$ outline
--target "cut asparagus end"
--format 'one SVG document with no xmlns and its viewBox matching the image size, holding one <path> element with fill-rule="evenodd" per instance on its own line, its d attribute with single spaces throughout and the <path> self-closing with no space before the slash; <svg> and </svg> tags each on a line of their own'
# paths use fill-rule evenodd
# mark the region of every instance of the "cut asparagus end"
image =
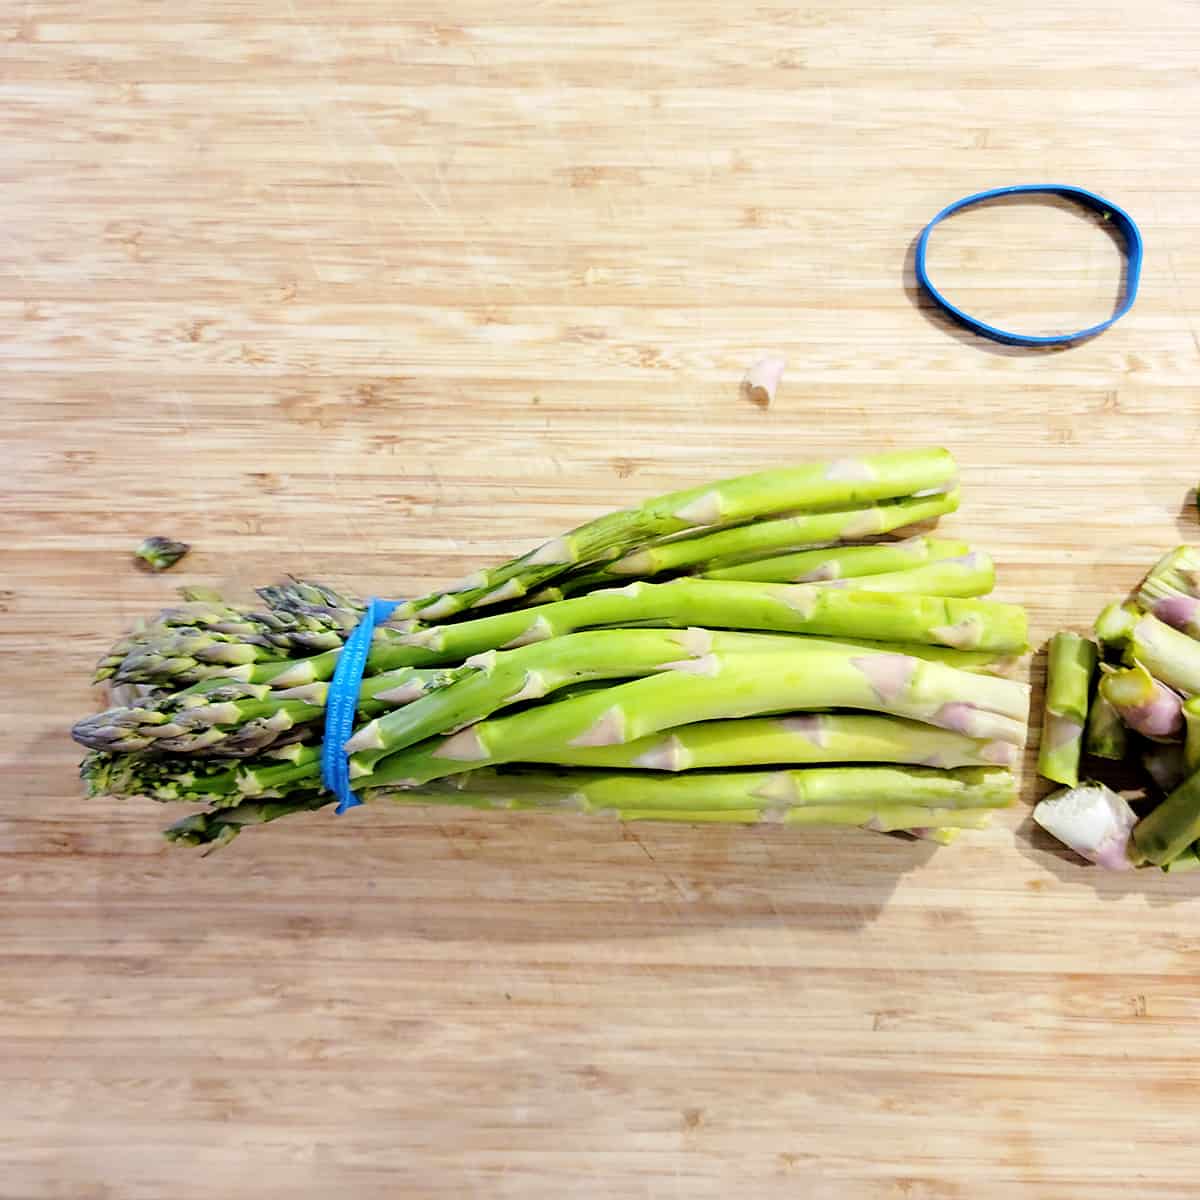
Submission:
<svg viewBox="0 0 1200 1200">
<path fill-rule="evenodd" d="M 1131 667 L 1121 670 L 1106 665 L 1099 687 L 1101 696 L 1110 703 L 1128 727 L 1153 740 L 1173 740 L 1179 737 L 1183 730 L 1182 702 L 1179 696 L 1153 677 L 1145 666 L 1135 660 Z"/>
<path fill-rule="evenodd" d="M 1138 818 L 1125 799 L 1102 784 L 1087 783 L 1077 787 L 1064 789 L 1040 801 L 1033 810 L 1034 821 L 1058 840 L 1088 860 L 1107 869 L 1122 870 L 1134 866 L 1129 854 L 1130 836 Z"/>
<path fill-rule="evenodd" d="M 1112 602 L 1104 608 L 1095 622 L 1094 631 L 1099 642 L 1106 653 L 1118 658 L 1130 642 L 1139 614 L 1133 606 L 1119 602 Z"/>
</svg>

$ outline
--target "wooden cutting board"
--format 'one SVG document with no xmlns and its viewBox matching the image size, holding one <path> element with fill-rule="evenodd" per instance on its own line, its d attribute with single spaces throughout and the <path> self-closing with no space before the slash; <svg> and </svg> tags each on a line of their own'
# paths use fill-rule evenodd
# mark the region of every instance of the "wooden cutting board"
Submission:
<svg viewBox="0 0 1200 1200">
<path fill-rule="evenodd" d="M 1200 877 L 1102 876 L 1053 851 L 1027 819 L 1038 785 L 994 828 L 941 851 L 864 834 L 630 826 L 577 819 L 370 810 L 254 831 L 207 860 L 160 843 L 165 810 L 81 800 L 67 725 L 101 700 L 86 684 L 91 663 L 121 630 L 192 582 L 244 590 L 290 571 L 392 596 L 456 577 L 615 505 L 713 477 L 854 450 L 945 443 L 963 464 L 964 507 L 945 527 L 997 556 L 1002 598 L 1027 602 L 1037 637 L 1086 623 L 1166 546 L 1195 538 L 1200 307 L 1198 7 L 1189 1 L 857 4 L 602 3 L 160 0 L 0 4 L 0 355 L 5 375 L 0 641 L 6 690 L 0 817 L 0 1196 L 7 1200 L 554 1197 L 976 1200 L 1195 1195 Z M 1057 354 L 1008 350 L 950 329 L 913 294 L 911 239 L 942 204 L 986 185 L 1068 181 L 1106 193 L 1140 220 L 1148 243 L 1143 293 L 1132 315 L 1099 340 Z M 1059 206 L 1020 205 L 962 217 L 939 234 L 933 265 L 980 312 L 1034 330 L 1083 324 L 1112 305 L 1121 262 L 1103 228 Z M 147 533 L 187 539 L 196 550 L 168 577 L 137 573 L 129 551 Z M 743 370 L 766 351 L 788 357 L 784 386 L 765 410 L 738 392 Z"/>
</svg>

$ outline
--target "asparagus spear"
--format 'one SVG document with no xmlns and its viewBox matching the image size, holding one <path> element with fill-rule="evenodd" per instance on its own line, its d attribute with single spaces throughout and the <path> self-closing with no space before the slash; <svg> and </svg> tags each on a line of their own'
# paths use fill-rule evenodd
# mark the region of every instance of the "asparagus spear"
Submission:
<svg viewBox="0 0 1200 1200">
<path fill-rule="evenodd" d="M 473 607 L 515 599 L 576 565 L 615 558 L 651 539 L 689 529 L 735 525 L 765 515 L 807 508 L 828 508 L 951 488 L 957 472 L 952 457 L 942 449 L 891 453 L 760 473 L 671 493 L 587 523 L 517 559 L 476 573 L 452 589 L 432 593 L 403 605 L 397 616 L 420 616 L 427 621 L 439 620 Z"/>
<path fill-rule="evenodd" d="M 738 565 L 710 569 L 703 572 L 705 578 L 782 583 L 799 583 L 851 578 L 909 569 L 925 563 L 963 556 L 971 550 L 967 543 L 955 540 L 914 537 L 902 541 L 855 546 L 837 545 L 756 560 Z"/>
<path fill-rule="evenodd" d="M 195 846 L 206 845 L 212 850 L 228 844 L 247 825 L 266 823 L 280 818 L 318 809 L 333 803 L 335 798 L 326 793 L 313 793 L 305 796 L 292 797 L 285 801 L 259 800 L 242 802 L 230 808 L 192 814 L 164 830 L 164 836 L 173 843 Z"/>
<path fill-rule="evenodd" d="M 445 739 L 435 739 L 379 760 L 385 751 L 359 751 L 350 760 L 352 778 L 367 777 L 363 787 L 411 781 L 414 785 L 484 764 L 536 759 L 552 747 L 617 745 L 669 728 L 698 721 L 829 707 L 848 707 L 893 713 L 975 737 L 1023 743 L 1028 706 L 1028 687 L 1013 681 L 969 674 L 902 655 L 861 653 L 847 648 L 820 649 L 817 643 L 798 651 L 768 655 L 715 653 L 650 677 L 572 699 L 481 722 Z"/>
<path fill-rule="evenodd" d="M 905 570 L 820 582 L 811 585 L 831 589 L 860 590 L 900 594 L 904 593 L 946 597 L 969 597 L 985 595 L 992 590 L 995 581 L 994 564 L 989 556 L 978 550 L 965 555 L 921 565 Z"/>
<path fill-rule="evenodd" d="M 707 564 L 712 571 L 774 552 L 872 536 L 933 519 L 956 510 L 960 499 L 957 489 L 939 494 L 915 497 L 855 510 L 802 514 L 669 541 L 634 552 L 608 565 L 609 574 L 620 576 L 646 576 Z"/>
<path fill-rule="evenodd" d="M 742 635 L 694 628 L 683 631 L 651 629 L 604 630 L 571 634 L 504 652 L 490 651 L 466 660 L 475 673 L 454 685 L 365 724 L 346 742 L 346 751 L 396 751 L 433 735 L 480 721 L 500 708 L 526 700 L 537 699 L 581 681 L 637 677 L 694 660 L 717 649 L 738 651 Z M 748 645 L 763 648 L 763 641 L 755 640 Z"/>
<path fill-rule="evenodd" d="M 1135 825 L 1133 831 L 1133 842 L 1142 859 L 1152 864 L 1162 866 L 1176 858 L 1200 837 L 1200 771 L 1192 773 L 1155 808 Z"/>
<path fill-rule="evenodd" d="M 1177 694 L 1155 679 L 1143 665 L 1135 660 L 1131 668 L 1121 669 L 1106 665 L 1099 686 L 1100 693 L 1112 706 L 1130 729 L 1154 740 L 1175 740 L 1183 731 L 1182 702 Z"/>
<path fill-rule="evenodd" d="M 790 716 L 707 721 L 640 738 L 626 745 L 603 747 L 561 747 L 538 754 L 540 761 L 565 765 L 671 771 L 778 764 L 892 762 L 948 768 L 971 765 L 1014 766 L 1018 749 L 1010 742 L 977 738 L 894 717 L 859 713 L 816 713 Z M 224 806 L 245 799 L 319 784 L 319 748 L 293 745 L 264 757 L 237 761 L 159 755 L 91 753 L 80 768 L 90 795 L 144 796 L 159 801 L 189 801 Z"/>
<path fill-rule="evenodd" d="M 787 716 L 717 720 L 685 725 L 619 745 L 598 747 L 561 746 L 538 753 L 537 761 L 570 766 L 678 771 L 778 764 L 808 764 L 884 762 L 949 768 L 972 765 L 1016 765 L 1017 747 L 1010 742 L 975 738 L 902 718 L 864 713 L 811 713 Z"/>
<path fill-rule="evenodd" d="M 1055 634 L 1049 643 L 1043 729 L 1037 771 L 1044 777 L 1069 787 L 1077 785 L 1083 731 L 1087 716 L 1091 678 L 1097 662 L 1097 651 L 1095 643 L 1068 632 Z"/>
<path fill-rule="evenodd" d="M 400 792 L 384 790 L 365 794 L 366 800 L 489 808 L 558 809 L 613 814 L 624 820 L 771 822 L 801 825 L 858 825 L 885 831 L 910 828 L 981 827 L 991 810 L 1011 805 L 1014 788 L 1010 772 L 994 769 L 966 769 L 952 772 L 876 767 L 659 778 L 577 771 L 561 776 L 543 772 L 500 773 L 476 770 L 452 787 L 435 784 L 427 788 Z M 323 807 L 334 801 L 329 795 L 312 793 L 290 802 L 246 801 L 229 808 L 193 814 L 164 831 L 168 840 L 182 844 L 219 846 L 232 840 L 242 828 Z"/>
<path fill-rule="evenodd" d="M 707 532 L 656 543 L 614 562 L 561 576 L 552 587 L 536 594 L 547 602 L 614 584 L 633 575 L 650 576 L 672 571 L 714 571 L 781 551 L 825 546 L 878 535 L 934 519 L 957 509 L 960 497 L 957 488 L 926 496 L 908 496 L 867 506 L 836 511 L 805 513 L 757 522 L 717 532 Z"/>
<path fill-rule="evenodd" d="M 1163 557 L 1149 573 L 1139 589 L 1138 600 L 1141 607 L 1168 625 L 1195 638 L 1200 638 L 1200 551 L 1193 547 L 1184 545 L 1178 547 Z"/>
<path fill-rule="evenodd" d="M 456 793 L 489 800 L 497 807 L 562 807 L 581 812 L 653 813 L 693 820 L 695 813 L 753 812 L 766 821 L 799 808 L 817 810 L 819 824 L 838 812 L 868 815 L 851 817 L 846 823 L 867 824 L 872 813 L 938 809 L 947 818 L 924 821 L 929 825 L 954 825 L 954 817 L 963 811 L 1005 808 L 1013 802 L 1015 787 L 1011 772 L 995 767 L 969 767 L 952 770 L 874 765 L 803 768 L 797 770 L 685 773 L 675 776 L 641 772 L 561 771 L 531 768 L 504 771 L 476 770 L 458 779 L 450 786 L 433 784 L 416 790 L 374 789 L 363 794 L 368 801 L 385 799 L 407 803 L 428 803 Z M 920 823 L 910 820 L 889 825 L 893 828 Z"/>
<path fill-rule="evenodd" d="M 1085 752 L 1092 756 L 1112 760 L 1119 760 L 1125 757 L 1127 746 L 1126 729 L 1118 713 L 1111 703 L 1097 690 L 1093 696 L 1088 710 L 1084 741 Z"/>
<path fill-rule="evenodd" d="M 408 666 L 429 666 L 458 661 L 487 650 L 511 648 L 590 627 L 644 625 L 750 629 L 929 644 L 1002 654 L 1023 653 L 1027 632 L 1024 609 L 994 601 L 831 590 L 817 585 L 782 585 L 685 578 L 662 584 L 634 583 L 551 604 L 402 634 L 386 627 L 378 628 L 366 668 L 372 673 Z M 263 662 L 233 665 L 223 671 L 226 678 L 287 688 L 330 678 L 338 660 L 336 650 L 309 658 L 280 663 Z"/>
</svg>

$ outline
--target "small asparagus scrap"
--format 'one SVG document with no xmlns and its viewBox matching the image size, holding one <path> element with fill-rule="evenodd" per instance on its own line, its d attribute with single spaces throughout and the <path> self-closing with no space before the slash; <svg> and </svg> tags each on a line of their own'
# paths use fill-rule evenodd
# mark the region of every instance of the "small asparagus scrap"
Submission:
<svg viewBox="0 0 1200 1200">
<path fill-rule="evenodd" d="M 1097 663 L 1097 649 L 1095 643 L 1072 633 L 1065 632 L 1054 635 L 1049 644 L 1043 730 L 1037 770 L 1044 777 L 1069 787 L 1077 786 L 1083 732 L 1087 719 L 1091 679 Z"/>
<path fill-rule="evenodd" d="M 173 566 L 188 553 L 191 547 L 186 543 L 156 536 L 144 539 L 135 550 L 135 559 L 146 568 L 156 572 L 164 571 Z"/>
</svg>

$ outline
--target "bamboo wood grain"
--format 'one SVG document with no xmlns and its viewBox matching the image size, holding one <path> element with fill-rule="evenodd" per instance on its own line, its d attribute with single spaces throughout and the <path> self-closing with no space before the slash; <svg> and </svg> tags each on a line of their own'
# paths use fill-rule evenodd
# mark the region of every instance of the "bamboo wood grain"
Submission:
<svg viewBox="0 0 1200 1200">
<path fill-rule="evenodd" d="M 995 554 L 1002 598 L 1027 602 L 1037 636 L 1086 622 L 1170 544 L 1196 536 L 1200 347 L 1196 6 L 1188 1 L 963 4 L 568 3 L 202 0 L 192 3 L 0 3 L 0 367 L 4 374 L 0 556 L 0 663 L 6 699 L 0 762 L 0 1184 L 2 1200 L 453 1198 L 960 1200 L 1194 1195 L 1199 998 L 1196 878 L 1104 877 L 1057 856 L 1020 809 L 945 851 L 864 834 L 620 826 L 574 819 L 380 810 L 255 831 L 206 860 L 160 845 L 161 809 L 80 800 L 67 724 L 93 703 L 87 671 L 119 630 L 190 582 L 245 590 L 289 570 L 394 596 L 447 580 L 630 499 L 736 472 L 860 448 L 946 443 L 963 464 L 965 506 L 943 529 Z M 919 227 L 948 200 L 989 185 L 1068 181 L 1108 194 L 1140 220 L 1148 247 L 1142 295 L 1132 315 L 1099 340 L 1058 354 L 1011 353 L 950 330 L 913 297 L 906 262 Z M 1081 324 L 1112 300 L 1120 263 L 1101 229 L 1051 206 L 997 208 L 942 227 L 931 264 L 982 312 L 1038 328 Z M 137 573 L 128 555 L 151 532 L 190 540 L 196 551 L 166 577 Z M 790 360 L 777 400 L 764 411 L 738 393 L 743 370 L 766 351 Z"/>
</svg>

